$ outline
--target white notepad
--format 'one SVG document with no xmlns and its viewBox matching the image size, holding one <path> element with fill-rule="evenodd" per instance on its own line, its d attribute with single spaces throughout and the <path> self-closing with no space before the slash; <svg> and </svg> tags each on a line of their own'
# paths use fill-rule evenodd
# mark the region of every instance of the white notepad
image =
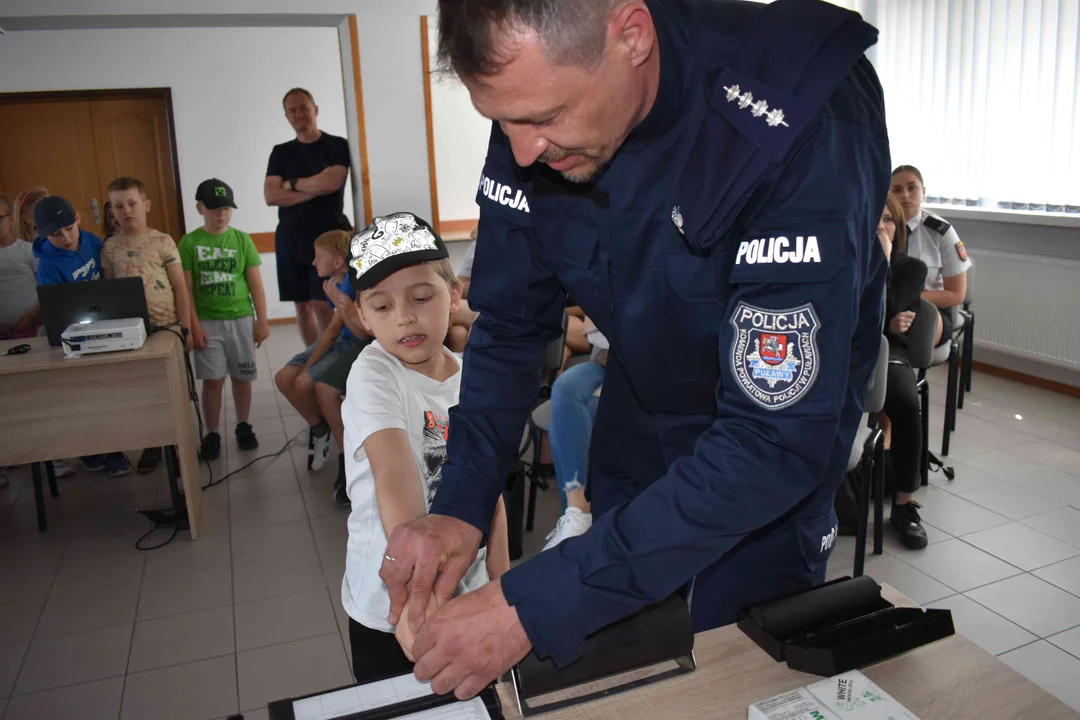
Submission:
<svg viewBox="0 0 1080 720">
<path fill-rule="evenodd" d="M 412 673 L 393 678 L 293 701 L 293 712 L 296 720 L 329 720 L 433 694 L 429 683 L 419 682 Z M 402 716 L 411 720 L 491 720 L 481 697 L 470 699 Z"/>
</svg>

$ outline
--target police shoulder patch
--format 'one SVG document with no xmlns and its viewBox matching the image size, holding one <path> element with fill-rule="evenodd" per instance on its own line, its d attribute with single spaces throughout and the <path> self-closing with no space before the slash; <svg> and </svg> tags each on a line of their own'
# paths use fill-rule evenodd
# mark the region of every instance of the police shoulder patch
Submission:
<svg viewBox="0 0 1080 720">
<path fill-rule="evenodd" d="M 962 241 L 958 241 L 955 246 L 957 254 L 962 262 L 966 262 L 968 258 L 964 244 Z"/>
<path fill-rule="evenodd" d="M 928 215 L 923 222 L 924 225 L 938 233 L 944 235 L 949 230 L 951 226 L 948 222 L 941 218 L 933 215 Z"/>
<path fill-rule="evenodd" d="M 811 389 L 818 375 L 818 352 L 816 337 L 820 322 L 811 303 L 784 310 L 768 310 L 740 302 L 733 311 L 730 321 L 735 331 L 731 349 L 731 365 L 733 374 L 744 393 L 758 405 L 768 410 L 778 410 L 798 403 Z"/>
</svg>

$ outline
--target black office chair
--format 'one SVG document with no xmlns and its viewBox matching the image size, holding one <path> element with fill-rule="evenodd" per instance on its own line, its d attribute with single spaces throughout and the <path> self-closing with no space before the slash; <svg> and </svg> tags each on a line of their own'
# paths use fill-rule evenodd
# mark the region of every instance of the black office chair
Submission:
<svg viewBox="0 0 1080 720">
<path fill-rule="evenodd" d="M 864 408 L 867 425 L 858 429 L 847 468 L 848 473 L 862 464 L 856 536 L 856 547 L 853 577 L 860 577 L 864 570 L 870 495 L 874 493 L 875 528 L 873 553 L 877 555 L 883 554 L 884 496 L 884 432 L 879 425 L 879 414 L 883 408 L 886 397 L 889 349 L 887 339 L 882 335 L 877 362 L 868 387 Z"/>
<path fill-rule="evenodd" d="M 529 532 L 533 531 L 538 488 L 545 491 L 550 487 L 546 471 L 551 469 L 542 465 L 540 461 L 543 435 L 548 432 L 551 416 L 551 389 L 562 365 L 569 317 L 564 313 L 562 323 L 562 334 L 558 339 L 551 342 L 545 350 L 543 362 L 543 373 L 539 404 L 530 414 L 527 422 L 528 434 L 525 446 L 522 451 L 522 456 L 531 449 L 532 453 L 527 474 L 529 481 L 529 493 L 525 529 Z"/>
<path fill-rule="evenodd" d="M 965 393 L 971 391 L 975 316 L 972 308 L 973 303 L 971 270 L 969 271 L 965 297 L 962 307 L 954 309 L 954 342 L 959 341 L 961 362 L 960 379 L 957 398 L 957 409 L 963 409 Z"/>
<path fill-rule="evenodd" d="M 943 455 L 947 453 L 950 424 L 955 422 L 955 399 L 958 369 L 955 345 L 951 340 L 939 347 L 934 347 L 938 309 L 927 300 L 921 299 L 914 321 L 908 331 L 908 356 L 911 367 L 917 371 L 917 388 L 920 395 L 923 447 L 923 457 L 921 461 L 922 486 L 927 485 L 931 465 L 942 470 L 948 479 L 953 479 L 955 474 L 952 468 L 944 466 L 943 462 L 929 450 L 929 397 L 930 387 L 927 377 L 929 367 L 948 361 L 950 365 L 950 382 L 947 394 L 943 441 Z"/>
<path fill-rule="evenodd" d="M 508 544 L 511 560 L 517 560 L 523 553 L 522 524 L 529 532 L 533 529 L 538 488 L 546 490 L 549 485 L 541 470 L 540 460 L 542 436 L 547 430 L 550 417 L 550 399 L 551 389 L 562 363 L 569 317 L 564 312 L 562 320 L 562 331 L 559 337 L 549 343 L 544 351 L 539 402 L 528 418 L 524 442 L 519 451 L 505 485 L 504 494 L 508 519 Z M 525 490 L 526 480 L 530 486 L 527 513 L 525 506 Z M 531 449 L 532 453 L 527 471 L 524 459 Z"/>
</svg>

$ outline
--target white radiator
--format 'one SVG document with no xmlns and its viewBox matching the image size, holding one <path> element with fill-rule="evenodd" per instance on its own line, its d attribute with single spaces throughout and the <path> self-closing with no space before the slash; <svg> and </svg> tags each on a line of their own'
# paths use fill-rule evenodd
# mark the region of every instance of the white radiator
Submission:
<svg viewBox="0 0 1080 720">
<path fill-rule="evenodd" d="M 976 320 L 974 339 L 976 347 L 983 347 L 1071 369 L 1080 370 L 1080 262 L 1069 260 L 989 250 L 977 250 L 968 248 L 974 266 L 968 275 Z"/>
</svg>

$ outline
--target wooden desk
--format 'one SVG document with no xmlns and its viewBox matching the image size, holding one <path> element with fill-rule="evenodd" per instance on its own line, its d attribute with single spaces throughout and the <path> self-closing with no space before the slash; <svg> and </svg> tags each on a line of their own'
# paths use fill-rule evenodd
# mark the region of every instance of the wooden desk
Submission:
<svg viewBox="0 0 1080 720">
<path fill-rule="evenodd" d="M 189 397 L 183 347 L 177 337 L 164 331 L 151 335 L 140 350 L 94 354 L 72 359 L 65 358 L 62 349 L 49 346 L 46 338 L 0 342 L 0 355 L 15 344 L 29 343 L 32 349 L 24 355 L 0 356 L 0 396 L 4 411 L 0 415 L 0 466 L 39 462 L 137 448 L 177 445 L 192 540 L 198 537 L 201 490 L 197 452 L 196 417 Z"/>
<path fill-rule="evenodd" d="M 702 720 L 746 720 L 748 707 L 753 703 L 822 679 L 816 676 L 790 670 L 784 663 L 777 663 L 733 625 L 698 634 L 694 645 L 698 671 L 618 695 L 543 715 L 544 720 Z M 864 674 L 922 720 L 963 720 L 967 718 L 1019 718 L 1045 720 L 1080 717 L 1076 712 L 962 636 L 955 635 L 862 670 Z M 502 682 L 498 687 L 506 720 L 520 720 L 512 687 Z M 886 585 L 883 595 L 897 606 L 915 604 Z"/>
</svg>

